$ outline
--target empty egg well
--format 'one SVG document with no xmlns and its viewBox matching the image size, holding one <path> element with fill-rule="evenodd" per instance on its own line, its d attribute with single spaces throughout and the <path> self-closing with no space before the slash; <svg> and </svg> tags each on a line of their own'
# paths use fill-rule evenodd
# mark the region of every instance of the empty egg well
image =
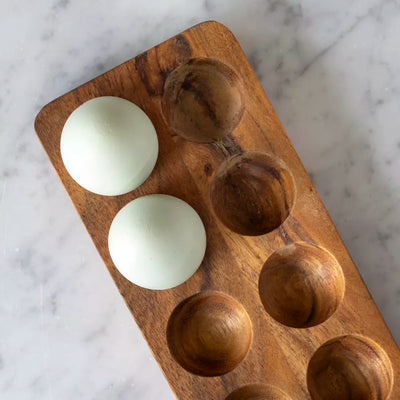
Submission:
<svg viewBox="0 0 400 400">
<path fill-rule="evenodd" d="M 393 374 L 390 360 L 382 348 L 376 343 L 370 339 L 359 335 L 347 335 L 330 340 L 321 346 L 314 354 L 309 363 L 307 374 L 307 384 L 312 400 L 345 400 L 386 400 L 389 396 L 393 382 Z"/>
<path fill-rule="evenodd" d="M 218 376 L 233 370 L 245 357 L 249 349 L 252 339 L 252 328 L 248 314 L 240 303 L 229 295 L 219 292 L 209 291 L 196 294 L 180 303 L 173 312 L 169 320 L 167 330 L 167 341 L 171 353 L 176 360 L 183 368 L 192 373 L 203 376 Z"/>
<path fill-rule="evenodd" d="M 345 285 L 342 270 L 336 259 L 328 252 L 320 247 L 305 243 L 296 243 L 284 247 L 278 250 L 269 257 L 262 269 L 259 280 L 259 294 L 265 309 L 269 315 L 279 322 L 289 327 L 302 328 L 314 326 L 327 320 L 336 310 L 343 298 Z"/>
<path fill-rule="evenodd" d="M 195 58 L 179 66 L 169 74 L 165 82 L 162 100 L 162 109 L 166 121 L 172 131 L 183 138 L 196 142 L 203 142 L 207 143 L 217 141 L 223 138 L 233 131 L 241 119 L 244 111 L 244 102 L 242 85 L 238 76 L 232 69 L 223 63 L 214 59 L 202 58 Z"/>
<path fill-rule="evenodd" d="M 291 400 L 289 396 L 277 387 L 269 385 L 259 384 L 252 384 L 240 388 L 231 393 L 225 400 Z"/>
<path fill-rule="evenodd" d="M 288 216 L 293 205 L 295 194 L 295 185 L 291 174 L 282 161 L 273 156 L 266 153 L 255 151 L 250 151 L 240 155 L 236 155 L 226 160 L 217 170 L 211 184 L 210 193 L 211 204 L 218 218 L 230 229 L 239 234 L 252 236 L 265 234 L 272 231 L 280 226 Z"/>
</svg>

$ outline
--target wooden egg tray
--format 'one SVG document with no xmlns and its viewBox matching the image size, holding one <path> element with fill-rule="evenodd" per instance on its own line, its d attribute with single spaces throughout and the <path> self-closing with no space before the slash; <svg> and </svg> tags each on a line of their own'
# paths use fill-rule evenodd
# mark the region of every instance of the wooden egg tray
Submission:
<svg viewBox="0 0 400 400">
<path fill-rule="evenodd" d="M 215 399 L 273 399 L 400 400 L 400 379 L 399 350 L 361 278 L 318 195 L 235 37 L 227 28 L 217 22 L 206 22 L 195 26 L 62 96 L 45 106 L 36 118 L 35 129 L 47 153 L 115 282 L 177 397 L 184 400 Z M 144 184 L 126 195 L 110 197 L 93 194 L 80 187 L 68 174 L 62 162 L 59 143 L 63 126 L 70 113 L 87 100 L 105 95 L 118 96 L 130 100 L 144 110 L 155 125 L 160 145 L 159 157 L 154 171 Z M 117 212 L 132 199 L 151 193 L 165 193 L 183 199 L 196 209 L 205 224 L 207 235 L 207 251 L 202 265 L 188 281 L 172 289 L 161 291 L 148 290 L 130 283 L 115 268 L 109 254 L 107 240 L 110 225 Z M 199 143 L 187 140 L 182 135 L 200 142 L 213 139 L 212 143 Z"/>
</svg>

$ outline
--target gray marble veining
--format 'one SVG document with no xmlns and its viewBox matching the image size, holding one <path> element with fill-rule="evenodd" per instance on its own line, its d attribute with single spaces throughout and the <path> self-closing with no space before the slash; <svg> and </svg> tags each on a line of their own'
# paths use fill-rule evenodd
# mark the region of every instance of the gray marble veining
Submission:
<svg viewBox="0 0 400 400">
<path fill-rule="evenodd" d="M 255 0 L 250 2 L 221 0 L 191 1 L 180 0 L 160 1 L 119 0 L 115 2 L 82 0 L 0 1 L 0 272 L 0 398 L 9 400 L 64 399 L 173 399 L 172 394 L 58 180 L 33 131 L 34 116 L 46 102 L 198 22 L 214 18 L 226 24 L 238 38 L 319 192 L 396 340 L 400 342 L 400 79 L 400 0 L 366 0 L 323 2 L 316 0 Z"/>
</svg>

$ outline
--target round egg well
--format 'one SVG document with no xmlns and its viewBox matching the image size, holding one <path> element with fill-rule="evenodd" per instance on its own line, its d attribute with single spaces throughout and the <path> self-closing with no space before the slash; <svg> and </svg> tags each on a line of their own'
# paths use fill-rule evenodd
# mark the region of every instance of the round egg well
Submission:
<svg viewBox="0 0 400 400">
<path fill-rule="evenodd" d="M 215 213 L 225 226 L 238 234 L 253 236 L 266 234 L 279 227 L 289 215 L 294 202 L 295 194 L 295 186 L 292 175 L 283 162 L 270 154 L 257 151 L 249 151 L 242 154 L 235 155 L 223 162 L 215 173 L 210 189 L 211 204 Z"/>
<path fill-rule="evenodd" d="M 342 269 L 336 260 L 330 253 L 318 246 L 305 243 L 296 243 L 284 247 L 278 250 L 269 257 L 262 269 L 259 280 L 259 294 L 265 309 L 269 315 L 279 322 L 289 327 L 304 328 L 317 325 L 327 320 L 337 309 L 343 298 L 345 285 Z"/>
<path fill-rule="evenodd" d="M 175 308 L 169 319 L 167 331 L 167 341 L 171 354 L 182 367 L 191 373 L 203 376 L 218 376 L 233 370 L 245 357 L 250 347 L 252 339 L 252 328 L 250 318 L 241 304 L 232 297 L 221 292 L 207 291 L 193 295 L 182 302 Z"/>
<path fill-rule="evenodd" d="M 225 400 L 291 400 L 289 396 L 280 389 L 276 387 L 271 385 L 259 384 L 250 384 L 252 385 L 247 385 L 240 388 L 231 393 Z"/>
<path fill-rule="evenodd" d="M 309 363 L 307 373 L 307 384 L 312 400 L 324 400 L 328 399 L 335 400 L 349 399 L 376 400 L 388 400 L 393 382 L 393 373 L 390 361 L 384 350 L 376 343 L 370 339 L 359 335 L 348 335 L 332 339 L 321 346 L 314 354 Z"/>
<path fill-rule="evenodd" d="M 170 129 L 176 134 L 190 141 L 206 143 L 214 142 L 222 139 L 233 131 L 241 120 L 244 110 L 244 99 L 242 85 L 238 76 L 232 68 L 218 60 L 205 58 L 194 58 L 185 63 L 180 65 L 168 75 L 164 85 L 164 91 L 162 99 L 162 110 L 166 121 Z"/>
</svg>

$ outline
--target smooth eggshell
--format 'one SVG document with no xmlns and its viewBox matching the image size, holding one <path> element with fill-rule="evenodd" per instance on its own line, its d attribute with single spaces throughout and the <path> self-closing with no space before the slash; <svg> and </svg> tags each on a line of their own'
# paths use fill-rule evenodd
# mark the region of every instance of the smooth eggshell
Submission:
<svg viewBox="0 0 400 400">
<path fill-rule="evenodd" d="M 158 141 L 155 129 L 151 121 L 142 110 L 130 101 L 117 97 L 105 96 L 92 99 L 79 106 L 68 118 L 62 132 L 60 146 L 62 158 L 65 166 L 69 173 L 76 182 L 89 191 L 102 195 L 120 195 L 131 191 L 143 183 L 148 177 L 154 168 L 158 154 Z"/>
<path fill-rule="evenodd" d="M 108 240 L 110 255 L 116 267 L 125 278 L 139 286 L 150 289 L 166 289 L 174 287 L 182 283 L 191 277 L 199 267 L 204 257 L 206 246 L 206 235 L 204 226 L 198 214 L 189 204 L 173 196 L 158 194 L 152 194 L 135 199 L 122 208 L 115 217 L 110 228 Z"/>
</svg>

